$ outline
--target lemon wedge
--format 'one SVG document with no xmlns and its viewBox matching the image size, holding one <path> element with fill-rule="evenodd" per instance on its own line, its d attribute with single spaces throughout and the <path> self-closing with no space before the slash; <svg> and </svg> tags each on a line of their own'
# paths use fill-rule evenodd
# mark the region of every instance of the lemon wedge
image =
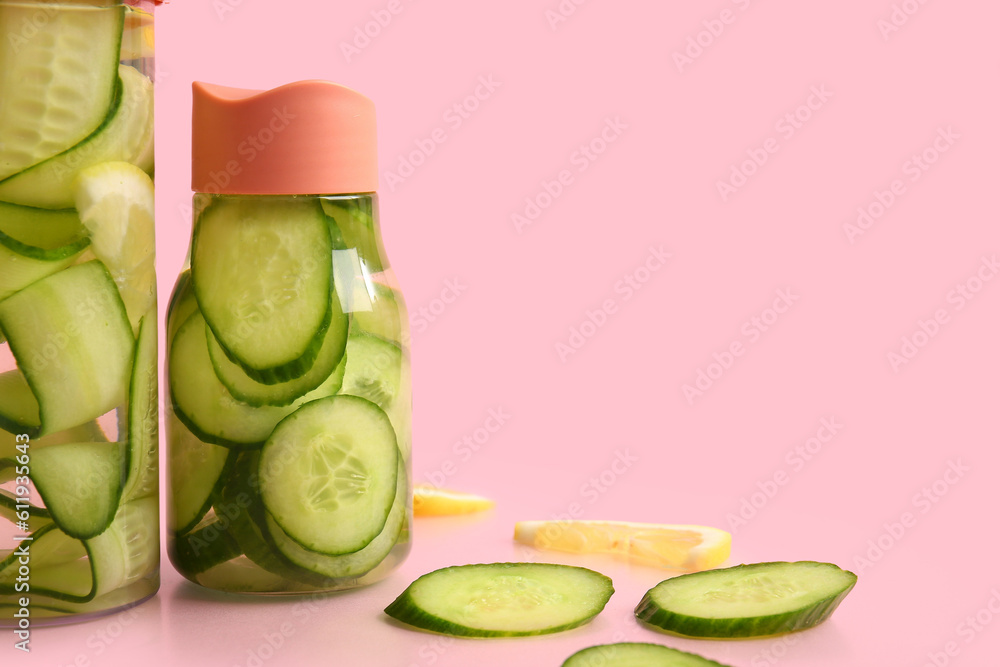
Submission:
<svg viewBox="0 0 1000 667">
<path fill-rule="evenodd" d="M 608 553 L 622 555 L 634 561 L 660 567 L 689 571 L 698 571 L 713 568 L 721 564 L 730 556 L 731 535 L 723 530 L 706 526 L 655 524 L 613 521 L 567 520 L 517 522 L 513 536 L 516 541 L 539 549 L 578 553 Z"/>
<path fill-rule="evenodd" d="M 78 213 L 91 238 L 91 248 L 95 256 L 103 262 L 116 283 L 134 332 L 138 330 L 139 319 L 155 304 L 155 282 L 154 187 L 152 179 L 141 169 L 127 162 L 104 162 L 82 170 L 75 183 L 74 196 Z"/>
<path fill-rule="evenodd" d="M 437 516 L 463 514 L 479 512 L 492 508 L 495 503 L 491 500 L 481 496 L 443 489 L 429 485 L 416 485 L 413 494 L 413 512 L 415 516 Z"/>
</svg>

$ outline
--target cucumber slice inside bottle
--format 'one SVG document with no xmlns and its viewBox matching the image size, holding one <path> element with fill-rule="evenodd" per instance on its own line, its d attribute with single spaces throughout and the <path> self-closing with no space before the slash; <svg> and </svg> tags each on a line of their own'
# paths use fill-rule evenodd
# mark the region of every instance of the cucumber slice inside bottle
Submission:
<svg viewBox="0 0 1000 667">
<path fill-rule="evenodd" d="M 258 382 L 246 374 L 241 366 L 230 360 L 210 329 L 207 334 L 210 358 L 217 376 L 222 383 L 235 398 L 250 405 L 259 406 L 263 405 L 282 406 L 288 405 L 326 381 L 343 359 L 347 340 L 348 318 L 341 311 L 338 299 L 331 299 L 331 320 L 314 364 L 301 376 L 290 381 L 271 384 L 265 384 Z"/>
<path fill-rule="evenodd" d="M 375 224 L 371 197 L 348 197 L 344 198 L 324 198 L 320 200 L 324 213 L 335 222 L 344 244 L 348 248 L 355 248 L 364 266 L 364 270 L 369 274 L 377 273 L 389 268 L 382 242 Z"/>
<path fill-rule="evenodd" d="M 381 532 L 368 544 L 356 552 L 335 556 L 326 555 L 305 549 L 294 540 L 290 539 L 270 515 L 266 515 L 267 528 L 275 544 L 284 556 L 297 565 L 310 571 L 332 579 L 361 576 L 378 566 L 389 553 L 398 541 L 400 533 L 407 521 L 407 505 L 409 497 L 409 486 L 407 482 L 407 472 L 404 459 L 400 456 L 398 461 L 396 491 L 392 507 Z"/>
<path fill-rule="evenodd" d="M 124 403 L 132 361 L 134 342 L 130 325 L 116 287 L 104 266 L 97 260 L 71 267 L 40 280 L 0 302 L 0 327 L 7 336 L 9 346 L 39 405 L 40 436 L 81 425 L 96 418 Z"/>
<path fill-rule="evenodd" d="M 140 321 L 138 338 L 135 347 L 128 397 L 128 413 L 126 461 L 127 476 L 124 483 L 123 503 L 157 493 L 159 489 L 158 458 L 159 425 L 158 406 L 158 373 L 156 304 Z"/>
<path fill-rule="evenodd" d="M 253 449 L 261 447 L 277 424 L 304 403 L 336 392 L 340 385 L 335 372 L 324 383 L 287 406 L 252 406 L 236 400 L 219 380 L 213 368 L 208 351 L 207 330 L 204 319 L 200 312 L 195 312 L 177 331 L 169 350 L 167 370 L 173 408 L 180 421 L 202 441 L 236 449 Z"/>
<path fill-rule="evenodd" d="M 813 627 L 827 619 L 851 590 L 857 581 L 856 575 L 829 563 L 801 561 L 761 563 L 687 574 L 666 580 L 649 590 L 635 610 L 636 617 L 641 621 L 678 635 L 709 638 L 739 638 L 777 635 Z"/>
<path fill-rule="evenodd" d="M 0 181 L 7 178 L 82 142 L 100 126 L 111 108 L 117 84 L 118 66 L 125 7 L 96 8 L 91 6 L 69 6 L 51 7 L 41 23 L 38 16 L 41 9 L 37 3 L 23 3 L 6 3 L 0 7 L 0 26 L 4 27 L 4 38 L 0 44 L 0 135 Z M 23 26 L 31 26 L 36 32 L 29 37 L 20 33 Z"/>
<path fill-rule="evenodd" d="M 542 563 L 496 563 L 455 566 L 434 571 L 417 578 L 384 612 L 399 621 L 421 629 L 457 636 L 476 637 L 505 637 L 547 634 L 575 628 L 588 622 L 602 610 L 614 592 L 611 579 L 587 568 Z"/>
<path fill-rule="evenodd" d="M 397 437 L 398 446 L 405 457 L 409 457 L 411 434 L 410 364 L 408 357 L 399 346 L 371 335 L 361 333 L 349 336 L 345 353 L 347 364 L 341 393 L 364 398 L 378 405 L 389 417 Z"/>
<path fill-rule="evenodd" d="M 576 652 L 563 663 L 562 667 L 645 667 L 727 667 L 723 664 L 692 653 L 682 651 L 658 644 L 625 642 L 588 647 Z"/>
<path fill-rule="evenodd" d="M 109 527 L 99 535 L 83 542 L 88 557 L 45 567 L 31 568 L 31 593 L 70 603 L 84 603 L 133 583 L 155 572 L 158 561 L 158 505 L 156 497 L 148 497 L 122 506 Z M 14 579 L 17 568 L 12 566 L 0 571 L 0 594 L 11 595 L 16 593 Z M 38 554 L 34 546 L 31 553 Z"/>
<path fill-rule="evenodd" d="M 168 409 L 167 424 L 170 446 L 167 453 L 170 484 L 172 491 L 168 508 L 168 529 L 183 535 L 194 528 L 209 510 L 221 491 L 221 486 L 231 472 L 237 454 L 227 448 L 201 441 L 183 425 L 173 412 Z"/>
<path fill-rule="evenodd" d="M 89 136 L 71 148 L 12 176 L 0 182 L 0 200 L 21 205 L 52 209 L 64 209 L 74 207 L 73 185 L 79 171 L 104 162 L 121 161 L 134 163 L 145 148 L 153 131 L 153 93 L 152 82 L 132 66 L 122 65 L 118 67 L 119 91 L 103 124 Z"/>
<path fill-rule="evenodd" d="M 214 199 L 198 218 L 193 242 L 191 275 L 199 307 L 215 336 L 232 361 L 238 363 L 251 378 L 262 383 L 284 382 L 302 376 L 314 363 L 330 323 L 332 279 L 330 255 L 332 248 L 330 233 L 319 206 L 312 199 L 222 197 Z"/>
<path fill-rule="evenodd" d="M 31 389 L 20 370 L 14 369 L 0 374 L 0 428 L 9 433 L 12 437 L 17 434 L 25 434 L 32 438 L 38 434 L 41 425 L 38 404 Z"/>
<path fill-rule="evenodd" d="M 80 256 L 90 243 L 75 211 L 54 211 L 26 207 L 0 202 L 0 300 L 41 279 L 68 267 Z"/>
<path fill-rule="evenodd" d="M 111 523 L 117 511 L 122 490 L 122 473 L 124 466 L 124 451 L 119 443 L 105 442 L 56 444 L 31 453 L 30 477 L 56 525 L 68 536 L 83 540 L 95 537 L 103 532 Z"/>
<path fill-rule="evenodd" d="M 356 552 L 366 546 L 383 531 L 397 492 L 398 451 L 394 432 L 386 414 L 371 402 L 357 397 L 338 395 L 306 403 L 277 425 L 261 451 L 259 473 L 260 492 L 265 508 L 287 535 L 308 550 L 331 555 Z"/>
</svg>

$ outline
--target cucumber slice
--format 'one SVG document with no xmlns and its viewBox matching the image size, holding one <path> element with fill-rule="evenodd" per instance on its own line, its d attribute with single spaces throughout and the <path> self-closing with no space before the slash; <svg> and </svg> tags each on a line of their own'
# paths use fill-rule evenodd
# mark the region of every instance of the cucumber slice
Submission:
<svg viewBox="0 0 1000 667">
<path fill-rule="evenodd" d="M 403 301 L 396 290 L 380 283 L 372 283 L 374 293 L 370 301 L 371 310 L 357 309 L 352 312 L 352 327 L 351 334 L 366 333 L 398 345 L 403 341 L 403 323 L 407 322 L 406 313 L 402 308 Z"/>
<path fill-rule="evenodd" d="M 373 199 L 374 195 L 337 198 L 321 198 L 321 205 L 324 213 L 334 221 L 347 248 L 355 248 L 364 266 L 364 270 L 369 274 L 381 272 L 389 267 L 380 234 L 375 223 Z"/>
<path fill-rule="evenodd" d="M 87 553 L 83 543 L 79 540 L 68 536 L 57 528 L 54 523 L 49 522 L 43 527 L 32 531 L 32 540 L 30 544 L 31 567 L 43 567 L 71 562 L 80 558 L 86 557 Z M 18 560 L 16 550 L 11 550 L 0 563 L 0 581 L 4 581 L 4 575 L 8 574 L 7 568 L 16 564 Z"/>
<path fill-rule="evenodd" d="M 40 438 L 31 439 L 30 450 L 35 451 L 51 445 L 79 442 L 97 442 L 108 441 L 98 422 L 94 420 L 85 424 Z M 18 455 L 16 435 L 5 430 L 0 430 L 0 459 L 13 457 Z M 0 405 L 4 405 L 5 401 L 0 398 Z M 3 374 L 0 374 L 0 384 L 2 384 Z M 0 391 L 0 396 L 4 393 Z"/>
<path fill-rule="evenodd" d="M 378 405 L 389 417 L 395 431 L 400 450 L 406 458 L 410 453 L 411 425 L 410 375 L 409 360 L 399 346 L 368 334 L 355 334 L 348 338 L 346 350 L 347 365 L 341 393 L 364 398 Z"/>
<path fill-rule="evenodd" d="M 398 452 L 395 435 L 386 414 L 372 403 L 361 398 L 337 395 L 307 403 L 277 425 L 261 452 L 259 467 L 260 491 L 264 506 L 285 533 L 305 548 L 320 553 L 334 555 L 356 552 L 371 542 L 384 528 L 397 491 Z"/>
<path fill-rule="evenodd" d="M 202 441 L 236 449 L 258 449 L 267 439 L 278 422 L 296 410 L 303 403 L 329 395 L 337 390 L 339 379 L 335 373 L 317 388 L 285 407 L 267 406 L 255 407 L 241 402 L 232 397 L 216 376 L 209 357 L 205 321 L 200 312 L 196 312 L 178 329 L 168 352 L 168 379 L 174 411 L 183 424 Z"/>
<path fill-rule="evenodd" d="M 75 211 L 54 211 L 21 206 L 0 202 L 0 301 L 38 280 L 68 267 L 83 253 L 90 243 Z"/>
<path fill-rule="evenodd" d="M 237 454 L 224 447 L 204 442 L 199 439 L 185 427 L 172 411 L 167 412 L 168 469 L 171 490 L 168 507 L 168 529 L 182 535 L 195 527 L 206 514 L 221 491 L 221 486 L 230 473 Z"/>
<path fill-rule="evenodd" d="M 192 281 L 199 306 L 214 335 L 233 361 L 241 365 L 249 376 L 261 383 L 284 382 L 301 376 L 311 367 L 322 345 L 329 322 L 332 284 L 330 234 L 319 206 L 312 199 L 218 197 L 202 212 L 196 223 L 192 252 Z"/>
<path fill-rule="evenodd" d="M 827 619 L 855 585 L 857 578 L 855 574 L 828 563 L 802 561 L 798 562 L 775 562 L 744 565 L 683 575 L 666 580 L 649 590 L 635 610 L 636 617 L 641 621 L 676 634 L 693 637 L 726 638 L 759 637 L 786 633 L 812 627 Z"/>
<path fill-rule="evenodd" d="M 170 298 L 167 311 L 167 322 L 166 341 L 173 341 L 178 329 L 192 314 L 198 310 L 197 303 L 191 287 L 190 276 L 190 270 L 188 269 L 180 274 Z"/>
<path fill-rule="evenodd" d="M 240 366 L 229 359 L 210 329 L 207 333 L 209 355 L 217 377 L 235 398 L 250 405 L 258 406 L 262 405 L 283 406 L 289 404 L 326 381 L 335 370 L 343 358 L 347 340 L 348 319 L 341 311 L 338 299 L 331 299 L 331 321 L 313 365 L 299 378 L 275 384 L 264 384 L 258 382 L 246 374 Z"/>
<path fill-rule="evenodd" d="M 18 369 L 0 373 L 0 428 L 14 436 L 18 434 L 24 434 L 34 438 L 40 430 L 39 405 L 22 373 Z"/>
<path fill-rule="evenodd" d="M 291 561 L 301 567 L 321 575 L 332 578 L 359 577 L 370 571 L 379 565 L 397 543 L 399 535 L 407 519 L 407 503 L 409 496 L 409 489 L 405 460 L 400 455 L 397 465 L 396 495 L 382 531 L 362 549 L 352 553 L 336 556 L 331 556 L 314 552 L 304 548 L 287 536 L 270 515 L 266 516 L 268 530 L 277 548 Z"/>
<path fill-rule="evenodd" d="M 7 336 L 10 349 L 38 401 L 42 435 L 74 427 L 96 418 L 124 403 L 132 361 L 134 341 L 131 327 L 114 283 L 104 266 L 97 260 L 73 266 L 34 283 L 0 303 L 0 326 Z"/>
<path fill-rule="evenodd" d="M 420 576 L 384 612 L 399 621 L 421 629 L 457 636 L 480 637 L 523 636 L 553 633 L 577 627 L 588 622 L 602 610 L 614 592 L 611 579 L 587 568 L 543 563 L 496 563 L 448 567 Z"/>
<path fill-rule="evenodd" d="M 19 255 L 45 261 L 53 261 L 67 259 L 76 255 L 90 244 L 86 232 L 76 211 L 72 209 L 54 210 L 35 208 L 0 202 L 0 245 Z"/>
<path fill-rule="evenodd" d="M 83 540 L 99 536 L 111 524 L 117 510 L 122 490 L 122 473 L 124 465 L 124 451 L 119 443 L 96 442 L 55 445 L 31 452 L 30 477 L 56 525 L 68 536 Z"/>
<path fill-rule="evenodd" d="M 158 382 L 157 325 L 155 304 L 140 321 L 138 338 L 135 347 L 128 398 L 128 446 L 126 452 L 126 465 L 127 475 L 122 496 L 125 502 L 157 493 L 159 489 L 158 458 L 159 425 L 158 408 Z"/>
<path fill-rule="evenodd" d="M 722 664 L 695 654 L 667 647 L 660 644 L 623 642 L 589 647 L 575 653 L 562 663 L 562 667 L 645 667 L 727 667 Z"/>
<path fill-rule="evenodd" d="M 100 126 L 112 105 L 117 83 L 117 71 L 125 7 L 96 8 L 83 6 L 50 7 L 40 22 L 38 14 L 45 9 L 30 3 L 6 3 L 0 6 L 0 21 L 5 37 L 0 45 L 0 127 L 0 181 L 8 177 L 79 144 Z M 24 26 L 30 26 L 35 32 L 30 38 L 20 33 Z"/>
<path fill-rule="evenodd" d="M 194 575 L 194 580 L 199 584 L 211 589 L 229 592 L 260 593 L 286 593 L 294 591 L 298 586 L 284 577 L 266 570 L 247 558 L 238 558 Z M 304 586 L 301 590 L 308 590 Z"/>
<path fill-rule="evenodd" d="M 45 567 L 31 568 L 31 592 L 58 600 L 76 603 L 88 602 L 99 596 L 127 586 L 155 572 L 158 562 L 158 505 L 156 497 L 148 497 L 122 506 L 109 527 L 97 537 L 84 541 L 88 558 Z M 15 594 L 10 568 L 0 573 L 0 594 Z"/>
<path fill-rule="evenodd" d="M 170 545 L 170 556 L 173 563 L 187 576 L 194 576 L 244 554 L 239 544 L 229 531 L 229 521 L 216 520 L 202 528 L 187 534 L 175 536 Z"/>
<path fill-rule="evenodd" d="M 0 182 L 0 200 L 28 206 L 53 209 L 66 209 L 74 206 L 73 183 L 80 170 L 105 162 L 114 161 L 136 162 L 153 132 L 153 99 L 152 82 L 132 66 L 120 65 L 118 71 L 120 92 L 102 125 L 85 139 L 68 150 L 35 165 Z"/>
</svg>

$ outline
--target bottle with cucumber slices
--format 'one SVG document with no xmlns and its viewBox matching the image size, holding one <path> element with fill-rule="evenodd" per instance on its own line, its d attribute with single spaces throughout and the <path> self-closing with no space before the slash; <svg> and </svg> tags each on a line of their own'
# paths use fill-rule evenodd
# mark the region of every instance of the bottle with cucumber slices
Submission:
<svg viewBox="0 0 1000 667">
<path fill-rule="evenodd" d="M 157 316 L 153 224 L 153 0 L 0 0 L 0 241 L 0 625 L 14 627 L 20 641 L 28 641 L 30 626 L 79 620 L 135 604 L 154 595 L 159 585 Z"/>
<path fill-rule="evenodd" d="M 194 83 L 193 163 L 194 219 L 189 259 L 177 282 L 168 310 L 167 333 L 168 552 L 175 567 L 192 582 L 221 591 L 276 594 L 342 590 L 377 581 L 401 563 L 408 551 L 412 509 L 410 498 L 411 395 L 408 317 L 381 241 L 378 212 L 374 106 L 370 100 L 347 88 L 324 81 L 303 81 L 265 92 Z"/>
</svg>

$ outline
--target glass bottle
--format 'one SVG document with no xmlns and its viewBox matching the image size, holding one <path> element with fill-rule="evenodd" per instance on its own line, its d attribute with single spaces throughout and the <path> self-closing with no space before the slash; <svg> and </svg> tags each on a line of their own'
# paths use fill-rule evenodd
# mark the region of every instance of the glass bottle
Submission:
<svg viewBox="0 0 1000 667">
<path fill-rule="evenodd" d="M 356 92 L 326 81 L 302 81 L 264 92 L 194 84 L 193 168 L 194 209 L 191 250 L 168 307 L 166 363 L 171 397 L 167 425 L 169 473 L 167 550 L 175 567 L 190 581 L 222 591 L 275 594 L 341 590 L 376 581 L 397 566 L 408 552 L 411 519 L 410 446 L 411 401 L 408 317 L 381 241 L 378 211 L 374 104 Z"/>
<path fill-rule="evenodd" d="M 133 605 L 153 595 L 159 586 L 157 318 L 153 218 L 153 2 L 102 0 L 0 0 L 0 257 L 0 625 L 14 626 L 19 648 L 29 649 L 31 626 L 79 620 Z"/>
</svg>

